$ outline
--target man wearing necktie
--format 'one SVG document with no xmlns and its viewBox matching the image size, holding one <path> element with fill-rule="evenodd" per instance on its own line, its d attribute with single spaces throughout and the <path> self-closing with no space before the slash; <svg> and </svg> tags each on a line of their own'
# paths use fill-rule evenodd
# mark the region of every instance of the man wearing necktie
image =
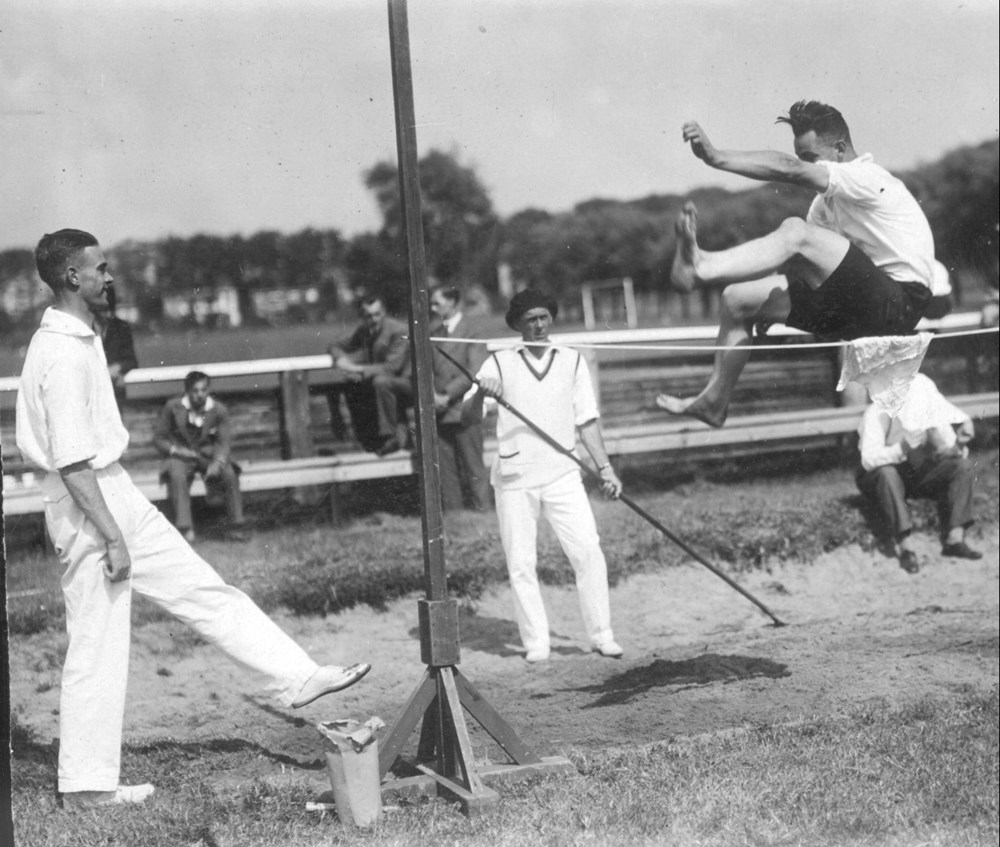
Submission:
<svg viewBox="0 0 1000 847">
<path fill-rule="evenodd" d="M 446 512 L 466 508 L 477 511 L 487 511 L 491 506 L 489 477 L 483 462 L 483 438 L 481 420 L 462 423 L 462 401 L 473 383 L 454 362 L 435 352 L 433 364 L 434 395 L 437 425 L 442 507 Z M 438 321 L 431 329 L 431 337 L 466 338 L 482 338 L 482 333 L 474 318 L 463 313 L 459 290 L 450 286 L 440 286 L 431 290 L 430 309 Z M 476 373 L 485 361 L 487 354 L 485 343 L 449 342 L 434 342 L 434 350 L 442 350 L 462 365 L 470 373 Z"/>
</svg>

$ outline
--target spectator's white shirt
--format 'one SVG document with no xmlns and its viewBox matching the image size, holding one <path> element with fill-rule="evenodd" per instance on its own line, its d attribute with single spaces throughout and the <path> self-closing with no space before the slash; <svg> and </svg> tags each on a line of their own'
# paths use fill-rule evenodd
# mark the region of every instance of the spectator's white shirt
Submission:
<svg viewBox="0 0 1000 847">
<path fill-rule="evenodd" d="M 586 361 L 578 352 L 568 348 L 550 346 L 539 359 L 529 352 L 523 343 L 498 351 L 485 361 L 477 376 L 501 380 L 503 398 L 569 451 L 575 449 L 577 427 L 600 417 Z M 491 472 L 491 482 L 495 487 L 506 489 L 541 487 L 573 471 L 579 472 L 579 466 L 568 456 L 558 452 L 520 419 L 500 405 L 497 411 L 498 455 Z"/>
<path fill-rule="evenodd" d="M 925 215 L 914 197 L 902 182 L 873 161 L 872 155 L 866 153 L 849 162 L 838 163 L 821 160 L 815 163 L 828 170 L 829 182 L 826 190 L 814 199 L 807 215 L 807 221 L 839 233 L 860 248 L 878 268 L 895 280 L 920 282 L 930 288 L 933 277 L 934 249 L 933 236 Z"/>
<path fill-rule="evenodd" d="M 873 403 L 869 405 L 862 416 L 858 429 L 862 468 L 869 471 L 882 466 L 903 463 L 907 457 L 907 446 L 912 449 L 921 447 L 926 443 L 928 430 L 938 430 L 944 446 L 949 447 L 956 443 L 956 435 L 953 426 L 969 420 L 969 416 L 943 396 L 930 378 L 923 374 L 916 374 L 899 414 L 893 417 L 879 410 Z"/>
<path fill-rule="evenodd" d="M 95 470 L 107 467 L 117 461 L 126 449 L 129 438 L 118 411 L 101 341 L 91 328 L 77 318 L 49 306 L 30 343 L 21 376 L 16 403 L 16 443 L 26 460 L 50 473 L 82 461 L 88 461 Z"/>
</svg>

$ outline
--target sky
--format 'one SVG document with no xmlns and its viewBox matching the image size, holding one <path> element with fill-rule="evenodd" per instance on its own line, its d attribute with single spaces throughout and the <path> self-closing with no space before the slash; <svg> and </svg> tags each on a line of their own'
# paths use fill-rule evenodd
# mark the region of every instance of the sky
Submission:
<svg viewBox="0 0 1000 847">
<path fill-rule="evenodd" d="M 958 147 L 998 137 L 998 0 L 409 0 L 408 13 L 419 156 L 434 148 L 452 152 L 475 169 L 503 217 L 530 207 L 557 213 L 594 197 L 626 200 L 714 185 L 741 190 L 751 182 L 706 168 L 680 140 L 683 121 L 698 120 L 718 147 L 791 150 L 790 132 L 773 121 L 798 99 L 821 99 L 842 109 L 858 148 L 891 169 L 906 170 Z M 4 0 L 0 13 L 0 249 L 33 246 L 42 233 L 69 226 L 90 230 L 108 245 L 132 239 L 334 228 L 348 237 L 381 225 L 374 197 L 362 184 L 365 169 L 396 156 L 387 6 L 379 0 Z"/>
</svg>

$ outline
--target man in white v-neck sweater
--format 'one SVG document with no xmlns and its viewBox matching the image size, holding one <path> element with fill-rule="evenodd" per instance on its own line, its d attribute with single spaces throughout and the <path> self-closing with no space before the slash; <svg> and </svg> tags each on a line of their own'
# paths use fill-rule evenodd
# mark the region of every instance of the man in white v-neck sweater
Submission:
<svg viewBox="0 0 1000 847">
<path fill-rule="evenodd" d="M 491 471 L 501 536 L 513 590 L 516 620 L 529 663 L 549 659 L 550 639 L 548 620 L 537 578 L 537 525 L 543 515 L 555 533 L 574 570 L 583 620 L 592 649 L 604 656 L 618 658 L 623 654 L 611 630 L 607 569 L 595 522 L 576 461 L 552 447 L 523 421 L 500 404 L 497 423 L 498 455 Z M 621 493 L 621 483 L 610 464 L 599 427 L 599 414 L 586 362 L 577 351 L 549 344 L 548 332 L 559 307 L 552 298 L 530 288 L 512 297 L 506 319 L 509 326 L 522 334 L 523 343 L 490 355 L 477 374 L 478 390 L 471 393 L 462 412 L 471 419 L 479 418 L 488 399 L 501 397 L 569 451 L 575 448 L 577 434 L 598 467 L 605 495 L 616 499 Z"/>
</svg>

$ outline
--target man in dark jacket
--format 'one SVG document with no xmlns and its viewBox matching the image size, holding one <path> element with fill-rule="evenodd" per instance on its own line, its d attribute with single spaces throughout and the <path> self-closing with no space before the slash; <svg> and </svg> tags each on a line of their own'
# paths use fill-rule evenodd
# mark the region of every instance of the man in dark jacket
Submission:
<svg viewBox="0 0 1000 847">
<path fill-rule="evenodd" d="M 483 438 L 481 421 L 462 422 L 462 400 L 473 383 L 458 367 L 444 356 L 435 353 L 433 363 L 434 396 L 437 419 L 438 448 L 442 502 L 445 511 L 467 508 L 483 512 L 490 508 L 489 477 L 483 462 Z M 431 329 L 431 337 L 466 338 L 482 338 L 483 334 L 475 319 L 462 313 L 459 291 L 450 285 L 433 288 L 430 297 L 430 309 L 438 321 Z M 486 343 L 442 342 L 434 342 L 434 347 L 443 351 L 460 363 L 469 373 L 476 374 L 487 357 Z"/>
<path fill-rule="evenodd" d="M 185 378 L 185 394 L 166 403 L 157 422 L 154 434 L 154 443 L 165 461 L 162 475 L 166 482 L 175 525 L 190 543 L 195 539 L 191 512 L 190 487 L 196 472 L 201 474 L 210 493 L 219 493 L 224 497 L 230 524 L 229 537 L 235 540 L 247 540 L 237 466 L 231 459 L 232 436 L 227 407 L 209 394 L 210 377 L 199 371 L 191 371 Z"/>
<path fill-rule="evenodd" d="M 107 310 L 98 309 L 93 312 L 97 329 L 101 335 L 109 372 L 113 385 L 116 402 L 120 411 L 126 398 L 125 375 L 130 371 L 138 367 L 132 332 L 129 324 L 116 316 L 116 294 L 113 286 L 109 284 L 107 295 Z"/>
<path fill-rule="evenodd" d="M 362 322 L 345 344 L 331 346 L 329 350 L 334 366 L 346 374 L 351 382 L 344 391 L 355 435 L 363 449 L 381 456 L 401 450 L 406 441 L 405 410 L 414 403 L 408 333 L 406 324 L 387 316 L 384 300 L 377 296 L 368 296 L 361 301 L 360 310 Z"/>
</svg>

